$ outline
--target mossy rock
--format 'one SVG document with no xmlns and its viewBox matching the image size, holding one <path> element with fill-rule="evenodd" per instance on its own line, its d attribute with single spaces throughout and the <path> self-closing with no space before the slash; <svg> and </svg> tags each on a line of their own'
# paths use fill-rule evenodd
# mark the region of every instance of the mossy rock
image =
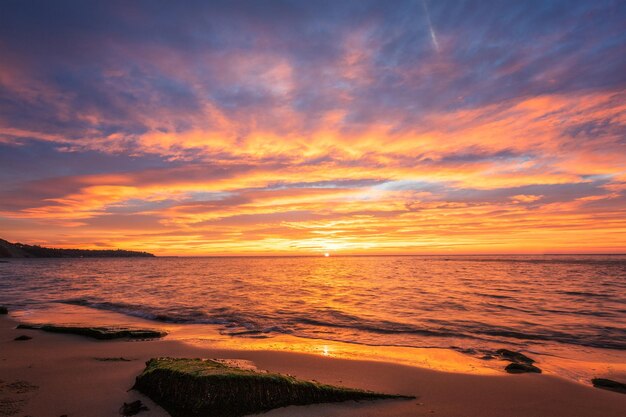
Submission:
<svg viewBox="0 0 626 417">
<path fill-rule="evenodd" d="M 106 340 L 126 338 L 135 339 L 148 339 L 165 337 L 167 333 L 162 331 L 149 329 L 138 329 L 119 327 L 91 327 L 65 326 L 46 324 L 38 324 L 34 325 L 28 324 L 21 324 L 16 327 L 22 329 L 34 329 L 49 332 L 81 335 L 101 340 Z"/>
<path fill-rule="evenodd" d="M 613 380 L 602 378 L 593 378 L 592 381 L 593 386 L 599 388 L 609 390 L 626 394 L 626 384 L 618 382 Z"/>
<path fill-rule="evenodd" d="M 356 389 L 333 386 L 309 381 L 300 380 L 290 376 L 273 373 L 267 373 L 233 367 L 212 360 L 192 359 L 156 358 L 148 361 L 144 370 L 137 378 L 133 388 L 148 396 L 175 417 L 235 417 L 263 412 L 279 407 L 356 400 L 399 399 L 409 399 L 414 397 L 378 393 Z"/>
</svg>

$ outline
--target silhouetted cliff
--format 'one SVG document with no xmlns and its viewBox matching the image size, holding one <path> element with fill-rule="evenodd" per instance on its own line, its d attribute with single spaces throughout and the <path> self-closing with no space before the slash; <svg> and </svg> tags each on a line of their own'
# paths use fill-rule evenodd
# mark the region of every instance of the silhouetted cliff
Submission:
<svg viewBox="0 0 626 417">
<path fill-rule="evenodd" d="M 11 243 L 0 238 L 0 258 L 84 258 L 107 257 L 154 257 L 152 253 L 134 251 L 120 250 L 99 250 L 77 249 L 68 249 L 48 248 L 35 245 L 29 245 L 18 243 Z"/>
</svg>

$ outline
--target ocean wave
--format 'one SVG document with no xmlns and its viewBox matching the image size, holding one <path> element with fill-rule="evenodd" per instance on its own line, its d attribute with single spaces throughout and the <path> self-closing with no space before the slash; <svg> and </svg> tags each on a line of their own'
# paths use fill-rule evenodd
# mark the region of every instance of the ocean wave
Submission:
<svg viewBox="0 0 626 417">
<path fill-rule="evenodd" d="M 423 338 L 429 340 L 437 339 L 439 347 L 454 348 L 441 342 L 447 340 L 469 339 L 492 343 L 512 343 L 529 341 L 552 342 L 589 347 L 622 350 L 626 350 L 626 329 L 615 327 L 596 328 L 584 335 L 555 331 L 546 328 L 542 330 L 528 324 L 529 330 L 520 330 L 512 328 L 493 326 L 482 322 L 442 320 L 428 320 L 423 326 L 387 320 L 374 320 L 327 308 L 305 314 L 283 310 L 278 314 L 268 315 L 250 314 L 225 307 L 218 307 L 205 311 L 198 308 L 183 306 L 169 307 L 166 311 L 161 307 L 88 299 L 68 299 L 59 302 L 117 312 L 127 315 L 160 322 L 182 324 L 205 324 L 218 325 L 222 334 L 235 337 L 268 338 L 275 334 L 290 334 L 301 337 L 333 340 L 353 343 L 419 347 L 424 347 L 424 343 L 415 343 L 416 338 Z M 384 335 L 411 335 L 414 342 L 385 341 Z M 384 336 L 378 343 L 372 343 L 375 339 L 372 335 Z M 340 329 L 345 332 L 329 331 L 329 329 Z"/>
<path fill-rule="evenodd" d="M 493 258 L 467 257 L 461 256 L 450 258 L 432 259 L 450 262 L 457 262 L 504 263 L 509 264 L 513 263 L 536 264 L 578 265 L 612 266 L 621 266 L 626 267 L 626 256 L 622 255 L 613 255 L 615 258 L 602 258 L 598 259 L 590 258 L 569 258 L 565 257 L 561 258 L 556 257 L 552 258 L 517 258 L 513 257 Z"/>
<path fill-rule="evenodd" d="M 605 294 L 601 294 L 587 291 L 561 291 L 562 294 L 571 295 L 585 298 L 588 297 L 596 297 L 605 298 L 609 296 Z"/>
<path fill-rule="evenodd" d="M 151 307 L 143 305 L 119 302 L 97 301 L 86 299 L 70 299 L 58 301 L 61 303 L 71 305 L 83 306 L 101 310 L 111 311 L 124 314 L 129 316 L 141 318 L 154 321 L 179 324 L 191 324 L 195 323 L 206 324 L 224 324 L 209 317 L 202 311 L 198 309 L 186 307 L 187 308 L 180 308 L 175 312 L 170 311 L 164 312 L 157 307 Z"/>
</svg>

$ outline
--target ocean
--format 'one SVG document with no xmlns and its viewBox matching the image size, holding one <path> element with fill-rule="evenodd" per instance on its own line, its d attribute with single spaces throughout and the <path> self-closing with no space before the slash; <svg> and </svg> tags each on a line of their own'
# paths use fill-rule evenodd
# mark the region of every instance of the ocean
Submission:
<svg viewBox="0 0 626 417">
<path fill-rule="evenodd" d="M 227 338 L 268 339 L 285 334 L 300 338 L 365 345 L 452 349 L 478 358 L 500 347 L 560 358 L 626 364 L 626 256 L 608 255 L 545 255 L 541 256 L 464 256 L 262 257 L 188 257 L 93 259 L 12 259 L 0 265 L 0 302 L 27 318 L 29 312 L 40 312 L 71 306 L 115 312 L 163 323 L 207 324 Z"/>
</svg>

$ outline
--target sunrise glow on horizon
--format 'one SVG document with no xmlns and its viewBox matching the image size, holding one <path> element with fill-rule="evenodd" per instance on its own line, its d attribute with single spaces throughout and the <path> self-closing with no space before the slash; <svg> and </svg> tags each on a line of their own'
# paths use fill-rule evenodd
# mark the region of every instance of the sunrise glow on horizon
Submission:
<svg viewBox="0 0 626 417">
<path fill-rule="evenodd" d="M 300 255 L 329 257 L 358 254 L 626 253 L 626 70 L 625 3 L 608 1 L 506 2 L 412 1 L 280 2 L 200 2 L 168 5 L 167 12 L 159 2 L 40 2 L 4 1 L 0 6 L 0 239 L 63 248 L 118 248 L 147 251 L 160 255 Z"/>
</svg>

